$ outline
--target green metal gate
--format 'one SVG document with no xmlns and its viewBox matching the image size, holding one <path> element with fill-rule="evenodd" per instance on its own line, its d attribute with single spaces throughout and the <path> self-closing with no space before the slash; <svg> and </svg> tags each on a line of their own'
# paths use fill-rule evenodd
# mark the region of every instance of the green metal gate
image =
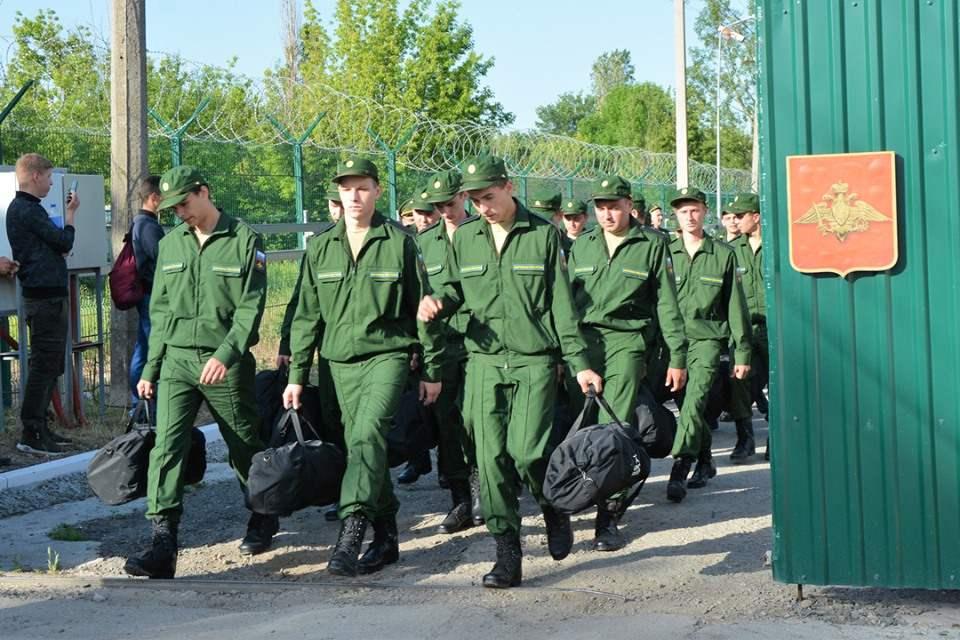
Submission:
<svg viewBox="0 0 960 640">
<path fill-rule="evenodd" d="M 960 197 L 960 19 L 957 0 L 758 0 L 762 161 L 762 195 L 772 361 L 770 385 L 774 499 L 774 576 L 789 583 L 955 588 L 960 584 Z M 787 230 L 786 155 L 892 150 L 897 157 L 900 260 L 893 269 L 880 273 L 856 273 L 847 277 L 802 275 L 790 267 Z"/>
</svg>

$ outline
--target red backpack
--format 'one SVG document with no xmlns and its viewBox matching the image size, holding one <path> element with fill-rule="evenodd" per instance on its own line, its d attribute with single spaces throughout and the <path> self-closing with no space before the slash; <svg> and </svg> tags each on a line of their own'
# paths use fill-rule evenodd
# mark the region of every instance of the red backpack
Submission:
<svg viewBox="0 0 960 640">
<path fill-rule="evenodd" d="M 109 275 L 110 294 L 115 306 L 121 310 L 127 310 L 135 307 L 144 297 L 145 293 L 142 282 L 137 270 L 136 262 L 131 240 L 131 235 L 129 231 L 123 238 L 123 246 L 116 259 Z"/>
</svg>

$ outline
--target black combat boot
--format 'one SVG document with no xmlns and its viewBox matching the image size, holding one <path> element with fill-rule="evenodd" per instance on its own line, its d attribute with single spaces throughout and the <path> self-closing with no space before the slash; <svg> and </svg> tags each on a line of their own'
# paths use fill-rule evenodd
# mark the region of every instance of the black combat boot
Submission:
<svg viewBox="0 0 960 640">
<path fill-rule="evenodd" d="M 346 517 L 341 524 L 341 528 L 337 542 L 327 566 L 328 572 L 335 575 L 351 577 L 355 577 L 358 573 L 358 558 L 368 521 L 361 513 L 355 512 Z"/>
<path fill-rule="evenodd" d="M 609 552 L 616 551 L 624 547 L 626 543 L 622 535 L 618 529 L 618 515 L 608 510 L 602 506 L 598 506 L 597 514 L 595 524 L 595 537 L 593 545 L 594 550 L 602 552 Z"/>
<path fill-rule="evenodd" d="M 668 499 L 679 504 L 685 497 L 687 492 L 687 479 L 692 463 L 692 459 L 683 457 L 676 459 L 672 468 L 667 487 L 667 495 Z"/>
<path fill-rule="evenodd" d="M 693 474 L 687 484 L 687 487 L 693 489 L 705 487 L 710 479 L 714 478 L 717 474 L 717 469 L 712 457 L 711 451 L 704 452 L 706 453 L 701 453 L 696 464 Z"/>
<path fill-rule="evenodd" d="M 451 534 L 474 526 L 471 511 L 471 496 L 468 480 L 453 480 L 451 484 L 451 492 L 453 507 L 439 526 L 439 533 Z"/>
<path fill-rule="evenodd" d="M 548 549 L 553 559 L 558 561 L 564 559 L 571 551 L 574 537 L 569 515 L 560 513 L 548 506 L 543 506 L 542 508 L 546 529 L 548 544 Z"/>
<path fill-rule="evenodd" d="M 162 516 L 152 519 L 152 538 L 150 546 L 139 555 L 127 559 L 124 566 L 124 570 L 128 575 L 152 578 L 173 579 L 175 574 L 178 546 L 177 538 L 178 532 L 178 523 Z"/>
<path fill-rule="evenodd" d="M 755 445 L 752 418 L 744 418 L 736 421 L 736 427 L 738 439 L 733 451 L 730 456 L 731 462 L 735 464 L 742 464 L 748 462 L 751 457 L 755 455 Z"/>
<path fill-rule="evenodd" d="M 483 577 L 483 587 L 494 588 L 502 589 L 519 586 L 522 580 L 522 553 L 519 534 L 514 532 L 494 536 L 496 543 L 496 562 L 491 571 Z"/>
<path fill-rule="evenodd" d="M 279 531 L 279 518 L 274 515 L 265 515 L 253 512 L 248 521 L 246 533 L 239 547 L 241 554 L 246 555 L 256 555 L 265 552 L 270 548 L 273 536 Z"/>
<path fill-rule="evenodd" d="M 485 521 L 484 518 L 480 493 L 480 483 L 478 470 L 475 467 L 471 469 L 469 482 L 470 484 L 471 506 L 471 512 L 473 524 L 477 526 L 483 525 Z"/>
<path fill-rule="evenodd" d="M 399 560 L 398 530 L 395 516 L 386 516 L 375 519 L 372 524 L 374 532 L 373 540 L 358 561 L 358 570 L 360 574 L 370 574 L 378 571 L 387 565 L 395 563 Z"/>
</svg>

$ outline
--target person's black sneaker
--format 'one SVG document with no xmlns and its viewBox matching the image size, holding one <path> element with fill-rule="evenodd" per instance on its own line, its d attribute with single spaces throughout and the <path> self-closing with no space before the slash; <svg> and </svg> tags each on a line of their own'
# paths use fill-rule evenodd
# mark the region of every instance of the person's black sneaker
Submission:
<svg viewBox="0 0 960 640">
<path fill-rule="evenodd" d="M 667 495 L 668 499 L 679 504 L 685 497 L 687 492 L 687 478 L 692 463 L 691 459 L 681 457 L 676 459 L 672 468 L 667 487 Z"/>
<path fill-rule="evenodd" d="M 704 456 L 701 456 L 697 463 L 693 474 L 687 483 L 687 487 L 692 489 L 701 488 L 707 485 L 708 480 L 714 478 L 717 474 L 717 469 L 711 455 L 709 453 Z"/>
<path fill-rule="evenodd" d="M 718 418 L 719 422 L 734 422 L 734 418 L 729 411 L 723 411 Z"/>
<path fill-rule="evenodd" d="M 411 484 L 416 482 L 420 476 L 430 474 L 432 467 L 429 452 L 424 452 L 424 454 L 411 459 L 397 478 L 398 484 Z"/>
<path fill-rule="evenodd" d="M 274 515 L 265 515 L 257 513 L 252 513 L 249 519 L 245 536 L 238 547 L 242 555 L 256 555 L 266 551 L 271 547 L 273 537 L 279 529 L 279 518 Z"/>
<path fill-rule="evenodd" d="M 593 545 L 594 550 L 602 552 L 609 552 L 616 551 L 623 548 L 626 543 L 618 528 L 618 519 L 617 515 L 598 506 L 598 510 L 595 523 L 595 537 Z"/>
<path fill-rule="evenodd" d="M 67 446 L 75 444 L 74 440 L 47 427 L 46 430 L 50 440 L 59 445 L 63 446 Z"/>
<path fill-rule="evenodd" d="M 557 561 L 564 559 L 571 551 L 574 540 L 574 536 L 569 515 L 561 513 L 548 506 L 543 506 L 542 510 L 545 522 L 548 545 L 548 549 L 552 558 Z"/>
<path fill-rule="evenodd" d="M 30 431 L 24 431 L 19 441 L 16 445 L 16 450 L 26 453 L 37 455 L 45 455 L 49 456 L 62 455 L 64 452 L 61 447 L 46 434 L 42 432 Z"/>
</svg>

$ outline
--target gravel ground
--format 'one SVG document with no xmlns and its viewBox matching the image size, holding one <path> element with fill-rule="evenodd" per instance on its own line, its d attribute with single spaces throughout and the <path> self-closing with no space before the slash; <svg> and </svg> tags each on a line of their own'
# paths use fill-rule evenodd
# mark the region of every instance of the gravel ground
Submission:
<svg viewBox="0 0 960 640">
<path fill-rule="evenodd" d="M 494 558 L 494 542 L 482 527 L 447 536 L 435 532 L 449 505 L 449 494 L 438 487 L 433 473 L 411 486 L 399 486 L 401 561 L 373 576 L 342 581 L 324 571 L 339 525 L 325 522 L 319 508 L 309 508 L 283 520 L 273 550 L 251 559 L 240 555 L 237 549 L 247 516 L 235 481 L 209 482 L 187 492 L 175 591 L 157 595 L 157 603 L 177 603 L 176 607 L 221 608 L 237 612 L 308 604 L 321 597 L 325 606 L 436 606 L 469 608 L 478 604 L 551 621 L 648 615 L 681 616 L 702 624 L 814 621 L 831 625 L 861 625 L 888 628 L 903 635 L 955 635 L 960 627 L 960 592 L 897 591 L 872 589 L 806 587 L 806 600 L 796 602 L 796 586 L 773 582 L 766 558 L 771 545 L 769 466 L 758 456 L 751 465 L 730 466 L 727 457 L 735 439 L 731 425 L 726 423 L 713 439 L 720 473 L 706 488 L 692 491 L 680 506 L 667 501 L 665 493 L 670 461 L 655 461 L 652 477 L 622 523 L 629 545 L 619 552 L 603 554 L 592 551 L 593 513 L 575 517 L 575 551 L 564 561 L 553 562 L 547 551 L 542 516 L 528 495 L 521 500 L 523 515 L 524 587 L 493 594 L 477 585 Z M 94 544 L 90 560 L 63 572 L 61 576 L 93 579 L 121 577 L 123 560 L 147 542 L 149 532 L 140 509 L 113 512 L 101 510 L 101 516 L 74 522 Z M 72 477 L 56 489 L 0 493 L 3 518 L 31 507 L 85 496 L 84 488 Z M 89 600 L 91 589 L 58 586 L 40 575 L 29 585 L 0 580 L 0 598 Z M 160 584 L 137 581 L 153 598 Z M 211 447 L 210 457 L 222 459 L 223 451 Z M 757 422 L 759 442 L 764 440 L 763 422 Z"/>
</svg>

